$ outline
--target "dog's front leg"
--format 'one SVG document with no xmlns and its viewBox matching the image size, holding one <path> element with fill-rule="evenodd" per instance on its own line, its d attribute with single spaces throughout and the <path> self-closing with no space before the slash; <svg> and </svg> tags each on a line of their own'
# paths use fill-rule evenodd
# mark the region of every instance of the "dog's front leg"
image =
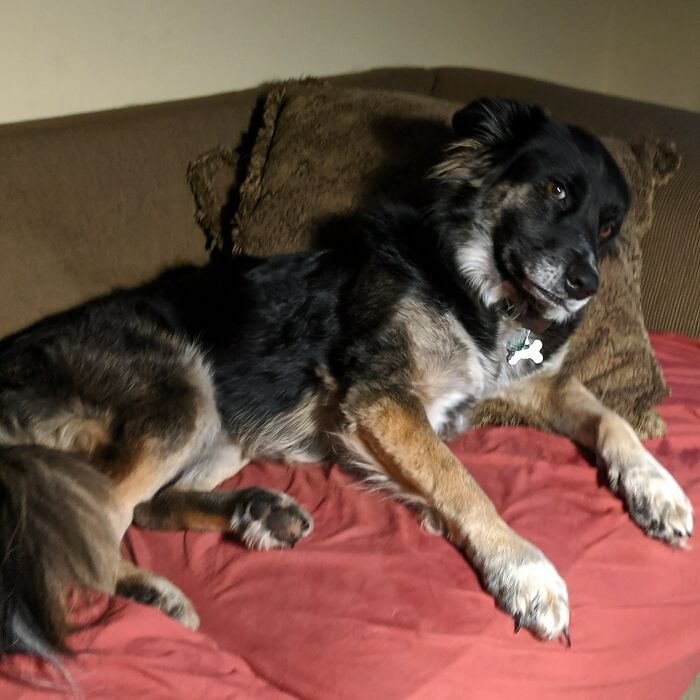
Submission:
<svg viewBox="0 0 700 700">
<path fill-rule="evenodd" d="M 557 432 L 564 434 L 596 454 L 612 491 L 623 499 L 632 518 L 647 534 L 676 546 L 684 546 L 693 529 L 693 511 L 691 503 L 670 473 L 647 451 L 630 425 L 620 416 L 607 408 L 575 378 L 564 380 L 542 377 L 529 380 L 507 397 L 535 407 Z"/>
<path fill-rule="evenodd" d="M 462 550 L 480 574 L 485 587 L 497 600 L 500 606 L 512 615 L 518 628 L 523 625 L 542 638 L 551 639 L 568 634 L 569 615 L 568 596 L 564 581 L 540 550 L 517 534 L 504 522 L 487 496 L 449 449 L 432 430 L 422 406 L 412 399 L 396 400 L 384 397 L 355 407 L 351 412 L 352 428 L 349 437 L 356 447 L 405 490 L 425 500 L 441 519 L 451 540 Z"/>
</svg>

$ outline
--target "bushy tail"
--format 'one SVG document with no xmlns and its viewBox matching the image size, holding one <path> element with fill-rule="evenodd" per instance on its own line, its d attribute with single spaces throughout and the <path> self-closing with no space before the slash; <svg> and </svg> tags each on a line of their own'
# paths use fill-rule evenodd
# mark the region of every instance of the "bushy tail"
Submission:
<svg viewBox="0 0 700 700">
<path fill-rule="evenodd" d="M 26 652 L 50 659 L 55 651 L 66 651 L 64 640 L 70 629 L 67 619 L 66 593 L 69 589 L 84 590 L 88 589 L 111 590 L 119 550 L 116 536 L 108 519 L 109 495 L 107 479 L 87 464 L 66 453 L 37 446 L 1 446 L 0 451 L 0 653 Z"/>
</svg>

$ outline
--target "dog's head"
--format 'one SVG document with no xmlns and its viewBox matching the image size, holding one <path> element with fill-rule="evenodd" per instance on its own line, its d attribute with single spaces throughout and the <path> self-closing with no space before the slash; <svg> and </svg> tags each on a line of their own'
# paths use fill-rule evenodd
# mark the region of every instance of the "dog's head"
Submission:
<svg viewBox="0 0 700 700">
<path fill-rule="evenodd" d="M 486 306 L 508 306 L 518 319 L 535 330 L 549 322 L 563 323 L 573 317 L 599 288 L 598 260 L 612 247 L 628 207 L 629 193 L 621 172 L 601 142 L 580 128 L 564 125 L 550 118 L 541 108 L 509 100 L 481 99 L 456 112 L 452 127 L 460 138 L 449 150 L 445 159 L 432 172 L 438 183 L 434 211 L 444 249 L 455 263 L 463 282 L 476 291 Z"/>
</svg>

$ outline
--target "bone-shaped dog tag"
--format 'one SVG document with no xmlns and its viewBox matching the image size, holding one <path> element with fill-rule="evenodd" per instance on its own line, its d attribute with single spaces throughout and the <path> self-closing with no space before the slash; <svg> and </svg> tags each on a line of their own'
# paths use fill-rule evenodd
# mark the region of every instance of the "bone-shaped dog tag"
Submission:
<svg viewBox="0 0 700 700">
<path fill-rule="evenodd" d="M 542 348 L 542 341 L 536 339 L 532 344 L 519 350 L 509 353 L 508 361 L 510 365 L 516 365 L 521 359 L 530 359 L 536 364 L 542 363 L 544 358 L 541 352 Z"/>
</svg>

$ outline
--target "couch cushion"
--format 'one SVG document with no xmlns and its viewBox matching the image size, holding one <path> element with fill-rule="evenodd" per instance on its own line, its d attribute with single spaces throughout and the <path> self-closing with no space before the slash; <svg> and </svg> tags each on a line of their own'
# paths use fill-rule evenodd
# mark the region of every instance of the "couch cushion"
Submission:
<svg viewBox="0 0 700 700">
<path fill-rule="evenodd" d="M 210 97 L 0 126 L 0 337 L 43 317 L 119 287 L 142 283 L 167 267 L 182 262 L 205 262 L 207 254 L 192 217 L 192 202 L 185 177 L 186 165 L 202 151 L 237 140 L 247 127 L 258 96 L 265 86 Z M 428 92 L 434 81 L 432 69 L 411 68 L 380 70 L 337 78 L 367 84 L 393 84 L 408 91 Z"/>
<path fill-rule="evenodd" d="M 223 152 L 210 154 L 191 166 L 190 175 L 198 202 L 214 208 L 210 212 L 200 206 L 199 220 L 224 225 L 206 232 L 222 250 L 264 255 L 332 245 L 335 237 L 353 234 L 353 216 L 367 208 L 378 197 L 415 202 L 426 200 L 425 174 L 452 136 L 449 119 L 460 104 L 397 92 L 332 87 L 319 82 L 305 85 L 287 84 L 270 91 L 262 108 L 251 152 L 245 154 L 247 172 L 239 188 L 235 188 L 235 173 Z M 674 150 L 652 140 L 633 149 L 617 139 L 607 141 L 635 193 L 634 204 L 624 226 L 619 259 L 603 263 L 603 286 L 590 307 L 585 321 L 575 335 L 565 371 L 574 372 L 613 409 L 627 417 L 643 437 L 659 435 L 664 428 L 650 409 L 667 394 L 664 382 L 650 348 L 640 307 L 641 238 L 648 230 L 652 216 L 651 205 L 656 186 L 678 166 Z M 548 416 L 524 411 L 503 402 L 487 402 L 475 412 L 475 423 L 524 423 L 541 427 L 548 425 Z M 228 188 L 221 185 L 222 171 L 230 177 Z M 230 197 L 223 202 L 220 194 L 227 191 Z M 231 206 L 231 191 L 237 206 Z"/>
<path fill-rule="evenodd" d="M 252 91 L 227 99 L 217 98 L 0 127 L 0 285 L 0 337 L 46 315 L 66 308 L 114 288 L 140 283 L 175 263 L 205 261 L 207 256 L 192 217 L 192 206 L 185 176 L 186 164 L 203 150 L 235 133 L 237 122 L 242 132 L 247 124 L 256 95 Z"/>
</svg>

